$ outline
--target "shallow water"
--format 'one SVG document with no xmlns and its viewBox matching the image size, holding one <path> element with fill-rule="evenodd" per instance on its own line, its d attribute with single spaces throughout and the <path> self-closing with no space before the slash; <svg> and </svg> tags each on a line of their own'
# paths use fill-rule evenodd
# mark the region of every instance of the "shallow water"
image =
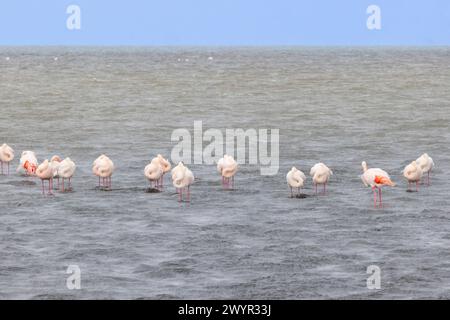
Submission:
<svg viewBox="0 0 450 320">
<path fill-rule="evenodd" d="M 450 49 L 415 49 L 215 48 L 79 48 L 0 48 L 0 143 L 7 142 L 17 151 L 13 171 L 23 150 L 34 149 L 40 161 L 53 155 L 70 156 L 78 165 L 72 192 L 48 197 L 41 196 L 39 181 L 14 175 L 0 177 L 0 299 L 78 298 L 156 299 L 161 298 L 376 298 L 450 298 L 450 202 L 447 189 L 450 169 L 449 153 Z M 163 193 L 148 193 L 142 169 L 157 152 L 169 156 L 174 143 L 169 138 L 176 127 L 192 130 L 194 120 L 202 120 L 204 128 L 280 128 L 280 170 L 277 176 L 260 176 L 258 166 L 243 164 L 236 178 L 236 191 L 223 192 L 214 166 L 189 165 L 198 179 L 192 188 L 192 203 L 180 203 L 167 175 Z M 318 160 L 327 163 L 334 172 L 326 196 L 315 196 L 309 179 L 304 191 L 309 197 L 290 199 L 284 176 L 293 164 L 306 172 Z M 359 178 L 361 160 L 388 171 L 399 186 L 384 191 L 384 208 L 373 209 L 371 190 L 364 188 Z M 400 172 L 404 166 L 427 151 L 437 164 L 430 187 L 421 187 L 419 193 L 408 193 Z M 96 189 L 97 179 L 91 175 L 91 162 L 102 153 L 108 154 L 116 164 L 112 192 Z M 367 290 L 365 269 L 372 263 L 381 267 L 381 290 Z M 71 263 L 81 267 L 81 290 L 67 290 L 66 269 Z"/>
</svg>

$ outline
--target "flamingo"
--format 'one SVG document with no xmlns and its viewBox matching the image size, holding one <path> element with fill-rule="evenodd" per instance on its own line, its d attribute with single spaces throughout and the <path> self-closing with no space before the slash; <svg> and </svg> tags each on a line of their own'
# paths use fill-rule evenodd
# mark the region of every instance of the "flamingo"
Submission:
<svg viewBox="0 0 450 320">
<path fill-rule="evenodd" d="M 53 170 L 54 174 L 53 179 L 57 179 L 58 183 L 58 189 L 59 187 L 59 183 L 58 168 L 62 160 L 59 156 L 55 155 L 50 159 L 50 164 Z"/>
<path fill-rule="evenodd" d="M 323 184 L 323 192 L 325 195 L 326 191 L 326 186 L 330 177 L 333 173 L 325 164 L 321 163 L 317 163 L 311 168 L 310 173 L 310 177 L 311 175 L 315 186 L 315 192 L 317 195 L 317 187 L 319 184 Z"/>
<path fill-rule="evenodd" d="M 293 192 L 293 188 L 297 188 L 298 194 L 299 195 L 300 195 L 300 191 L 303 186 L 306 179 L 306 177 L 304 173 L 296 168 L 297 167 L 292 167 L 292 169 L 288 172 L 286 176 L 287 184 L 289 185 L 291 192 L 291 198 L 294 197 Z"/>
<path fill-rule="evenodd" d="M 171 166 L 170 162 L 166 159 L 160 154 L 158 154 L 156 158 L 152 159 L 152 161 L 156 159 L 158 160 L 160 165 L 162 169 L 162 174 L 160 178 L 157 182 L 158 186 L 162 189 L 163 185 L 164 175 L 171 170 Z"/>
<path fill-rule="evenodd" d="M 103 186 L 110 189 L 112 188 L 112 178 L 111 178 L 115 168 L 114 169 L 114 164 L 110 158 L 105 155 L 101 155 L 94 161 L 92 170 L 95 175 L 98 176 L 99 180 L 99 187 Z M 102 184 L 100 183 L 100 179 L 102 179 Z"/>
<path fill-rule="evenodd" d="M 44 181 L 48 181 L 49 186 L 48 189 L 48 194 L 52 196 L 53 180 L 54 172 L 52 167 L 47 158 L 46 160 L 37 167 L 36 171 L 36 175 L 41 179 L 42 183 L 42 193 L 45 194 L 45 192 Z"/>
<path fill-rule="evenodd" d="M 157 188 L 161 186 L 162 188 L 162 183 L 158 183 L 160 182 L 164 172 L 159 160 L 158 156 L 151 161 L 151 163 L 146 166 L 144 170 L 144 174 L 150 182 L 150 186 L 151 188 L 155 187 Z"/>
<path fill-rule="evenodd" d="M 418 190 L 418 185 L 423 175 L 423 172 L 419 165 L 418 165 L 416 161 L 414 161 L 407 165 L 402 172 L 404 177 L 407 179 L 408 183 L 408 190 L 410 190 L 410 184 L 415 182 L 416 186 L 416 193 Z"/>
<path fill-rule="evenodd" d="M 38 165 L 38 162 L 34 152 L 32 151 L 23 151 L 20 159 L 20 163 L 16 170 L 18 174 L 24 175 L 33 176 L 36 174 L 36 170 Z"/>
<path fill-rule="evenodd" d="M 222 187 L 225 189 L 232 189 L 234 186 L 234 177 L 237 172 L 238 168 L 238 164 L 237 163 L 233 157 L 225 154 L 218 162 L 217 165 L 217 169 L 220 174 L 221 174 L 222 178 Z"/>
<path fill-rule="evenodd" d="M 71 180 L 75 172 L 76 168 L 76 166 L 74 162 L 68 157 L 61 161 L 58 167 L 58 173 L 57 171 L 58 179 L 61 178 L 62 180 L 62 192 L 65 192 L 65 187 L 64 185 L 65 179 L 68 179 L 68 187 L 70 191 L 71 185 Z"/>
<path fill-rule="evenodd" d="M 435 165 L 433 160 L 427 153 L 423 153 L 416 161 L 417 163 L 422 170 L 424 174 L 427 174 L 427 184 L 429 187 L 430 183 L 430 178 L 431 172 L 433 169 Z"/>
<path fill-rule="evenodd" d="M 368 169 L 367 164 L 364 160 L 362 163 L 363 173 L 361 176 L 363 182 L 366 187 L 370 186 L 374 193 L 374 208 L 377 204 L 377 194 L 376 190 L 378 189 L 378 196 L 380 207 L 382 204 L 382 186 L 395 186 L 395 183 L 392 182 L 388 174 L 384 170 L 377 168 L 372 168 Z"/>
<path fill-rule="evenodd" d="M 14 151 L 9 145 L 5 144 L 3 144 L 0 148 L 0 158 L 1 172 L 2 176 L 4 172 L 3 169 L 3 164 L 6 163 L 7 167 L 7 175 L 9 175 L 10 162 L 14 159 Z"/>
<path fill-rule="evenodd" d="M 194 181 L 194 175 L 181 161 L 177 166 L 172 169 L 172 179 L 174 187 L 177 189 L 177 193 L 179 194 L 179 201 L 180 203 L 183 199 L 183 189 L 187 189 L 187 196 L 186 201 L 190 203 L 190 186 Z"/>
</svg>

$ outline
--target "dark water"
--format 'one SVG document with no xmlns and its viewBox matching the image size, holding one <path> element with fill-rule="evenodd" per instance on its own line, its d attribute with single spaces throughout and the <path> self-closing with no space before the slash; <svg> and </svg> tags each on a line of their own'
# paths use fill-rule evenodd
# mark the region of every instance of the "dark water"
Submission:
<svg viewBox="0 0 450 320">
<path fill-rule="evenodd" d="M 14 175 L 0 177 L 0 298 L 12 299 L 19 298 L 119 298 L 276 298 L 450 298 L 450 200 L 448 196 L 450 119 L 450 49 L 341 49 L 285 48 L 269 49 L 140 49 L 88 48 L 82 49 L 0 48 L 0 144 L 7 141 L 16 151 L 15 168 L 22 150 L 32 149 L 40 161 L 53 155 L 70 156 L 78 165 L 73 192 L 45 198 L 41 195 L 39 181 Z M 243 165 L 236 178 L 236 191 L 223 192 L 214 166 L 189 165 L 198 179 L 192 188 L 192 204 L 180 203 L 167 176 L 164 193 L 148 193 L 142 169 L 157 152 L 169 156 L 174 144 L 169 138 L 175 128 L 193 129 L 194 120 L 202 120 L 205 128 L 280 128 L 280 171 L 276 176 L 260 176 L 259 166 Z M 310 179 L 304 192 L 310 197 L 290 200 L 284 174 L 294 165 L 306 172 L 318 160 L 327 163 L 334 172 L 327 196 L 314 196 Z M 436 164 L 431 187 L 422 187 L 419 193 L 408 193 L 400 173 L 404 166 L 426 151 L 434 158 Z M 371 190 L 364 188 L 359 178 L 361 160 L 388 171 L 398 186 L 384 192 L 385 208 L 373 209 Z M 114 159 L 117 169 L 113 177 L 113 191 L 106 192 L 95 189 L 97 181 L 91 174 L 91 163 L 102 152 Z M 381 267 L 381 290 L 367 290 L 365 269 L 372 263 Z M 72 263 L 81 267 L 81 290 L 66 289 L 66 267 Z"/>
</svg>

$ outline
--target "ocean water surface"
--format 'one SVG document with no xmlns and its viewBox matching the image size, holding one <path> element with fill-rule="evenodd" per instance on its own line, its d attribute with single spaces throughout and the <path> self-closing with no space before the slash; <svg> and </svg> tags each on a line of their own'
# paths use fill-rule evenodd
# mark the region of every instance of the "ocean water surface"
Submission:
<svg viewBox="0 0 450 320">
<path fill-rule="evenodd" d="M 450 71 L 450 49 L 384 48 L 23 48 L 1 47 L 0 52 L 0 143 L 8 143 L 17 151 L 10 176 L 0 176 L 0 299 L 197 299 L 216 298 L 275 299 L 450 298 L 450 203 L 448 188 L 450 176 Z M 241 165 L 234 191 L 223 191 L 214 165 L 188 165 L 196 176 L 191 203 L 180 203 L 167 174 L 163 193 L 146 193 L 148 184 L 143 175 L 143 168 L 157 152 L 169 157 L 174 144 L 170 136 L 176 128 L 193 129 L 194 121 L 202 121 L 204 128 L 280 129 L 280 167 L 277 176 L 261 176 L 258 165 Z M 17 176 L 14 171 L 22 150 L 34 150 L 40 162 L 54 154 L 73 159 L 78 165 L 72 192 L 42 197 L 39 180 Z M 294 165 L 306 172 L 318 161 L 325 162 L 334 172 L 326 196 L 316 196 L 309 178 L 303 199 L 290 199 L 285 174 Z M 404 166 L 426 151 L 436 163 L 431 186 L 421 186 L 419 193 L 407 192 L 401 172 Z M 384 191 L 384 208 L 373 209 L 372 190 L 363 186 L 359 176 L 363 159 L 372 167 L 381 167 L 390 173 L 397 186 Z M 104 152 L 117 164 L 111 192 L 96 189 L 97 180 L 91 173 L 91 162 Z M 370 264 L 381 267 L 381 290 L 368 290 L 366 269 Z M 78 265 L 81 270 L 81 290 L 67 290 L 68 265 Z"/>
</svg>

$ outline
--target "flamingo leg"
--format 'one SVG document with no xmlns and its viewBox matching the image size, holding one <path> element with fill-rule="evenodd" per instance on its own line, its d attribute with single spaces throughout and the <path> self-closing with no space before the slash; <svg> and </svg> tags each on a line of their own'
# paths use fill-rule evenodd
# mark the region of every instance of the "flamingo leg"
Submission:
<svg viewBox="0 0 450 320">
<path fill-rule="evenodd" d="M 317 196 L 317 184 L 315 182 L 315 193 Z"/>
<path fill-rule="evenodd" d="M 182 193 L 183 189 L 181 188 L 179 188 L 179 202 L 183 201 L 182 200 Z"/>
<path fill-rule="evenodd" d="M 3 175 L 3 163 L 4 162 L 0 161 L 1 171 L 1 175 Z"/>
<path fill-rule="evenodd" d="M 234 189 L 234 176 L 232 176 L 232 189 Z"/>
<path fill-rule="evenodd" d="M 7 175 L 11 174 L 10 173 L 10 162 L 8 162 L 7 165 Z"/>
<path fill-rule="evenodd" d="M 293 189 L 294 188 L 290 187 L 291 194 L 291 198 L 295 197 L 294 196 L 293 193 Z"/>
<path fill-rule="evenodd" d="M 71 177 L 68 178 L 69 182 L 68 180 L 68 187 L 70 191 L 71 188 Z"/>
<path fill-rule="evenodd" d="M 62 186 L 61 184 L 62 188 L 62 192 L 66 191 L 64 190 L 65 188 L 64 183 L 65 179 L 63 178 L 62 178 Z"/>
<path fill-rule="evenodd" d="M 377 205 L 377 193 L 375 185 L 374 187 L 372 187 L 373 192 L 374 196 L 374 206 L 376 209 Z"/>
<path fill-rule="evenodd" d="M 419 185 L 418 187 L 419 181 L 416 181 L 416 192 L 420 191 L 419 190 Z"/>
<path fill-rule="evenodd" d="M 382 205 L 382 189 L 381 188 L 377 189 L 379 190 L 379 203 L 381 207 Z"/>
<path fill-rule="evenodd" d="M 42 194 L 45 195 L 44 180 L 41 179 L 42 187 Z"/>
<path fill-rule="evenodd" d="M 326 181 L 323 186 L 323 193 L 325 196 L 326 192 Z"/>
<path fill-rule="evenodd" d="M 428 171 L 427 176 L 427 185 L 430 186 L 430 172 L 432 171 Z"/>
<path fill-rule="evenodd" d="M 190 186 L 188 186 L 187 189 L 187 201 L 190 202 Z"/>
<path fill-rule="evenodd" d="M 52 191 L 53 187 L 53 178 L 50 178 L 49 181 L 49 190 L 48 194 L 51 195 L 53 195 Z"/>
</svg>

